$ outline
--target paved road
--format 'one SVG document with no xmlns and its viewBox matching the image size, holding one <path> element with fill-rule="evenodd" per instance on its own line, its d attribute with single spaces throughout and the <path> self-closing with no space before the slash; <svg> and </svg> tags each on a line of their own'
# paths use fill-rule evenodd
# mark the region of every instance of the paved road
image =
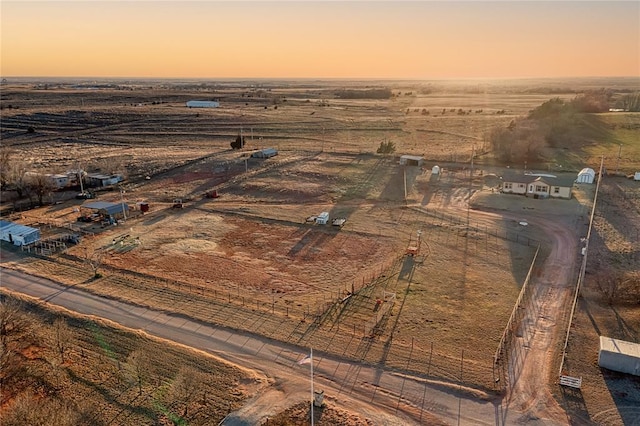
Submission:
<svg viewBox="0 0 640 426">
<path fill-rule="evenodd" d="M 104 318 L 130 328 L 143 330 L 151 335 L 176 342 L 205 351 L 237 364 L 260 372 L 268 377 L 276 384 L 257 396 L 246 408 L 231 414 L 224 424 L 231 425 L 255 424 L 297 400 L 302 401 L 309 397 L 309 366 L 295 363 L 306 353 L 304 349 L 252 335 L 238 332 L 183 317 L 96 296 L 77 287 L 65 287 L 49 280 L 27 275 L 16 271 L 0 268 L 1 286 L 83 314 Z M 516 424 L 523 420 L 519 414 L 502 407 L 500 401 L 492 402 L 484 401 L 460 392 L 456 388 L 426 382 L 417 378 L 314 353 L 314 380 L 316 389 L 324 389 L 326 397 L 347 408 L 355 408 L 378 424 L 393 425 L 432 424 L 434 415 L 444 423 L 459 425 L 499 425 Z M 549 424 L 539 420 L 536 424 Z"/>
</svg>

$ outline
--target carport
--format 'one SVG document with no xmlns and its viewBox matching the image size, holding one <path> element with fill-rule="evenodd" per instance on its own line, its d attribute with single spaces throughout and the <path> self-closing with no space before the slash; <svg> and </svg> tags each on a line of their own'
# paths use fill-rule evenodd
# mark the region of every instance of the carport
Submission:
<svg viewBox="0 0 640 426">
<path fill-rule="evenodd" d="M 120 219 L 126 219 L 128 212 L 129 214 L 130 209 L 129 205 L 125 203 L 113 203 L 101 201 L 97 201 L 84 204 L 80 207 L 81 209 L 82 217 L 88 217 L 95 214 L 99 215 L 101 219 L 106 220 L 113 224 Z"/>
</svg>

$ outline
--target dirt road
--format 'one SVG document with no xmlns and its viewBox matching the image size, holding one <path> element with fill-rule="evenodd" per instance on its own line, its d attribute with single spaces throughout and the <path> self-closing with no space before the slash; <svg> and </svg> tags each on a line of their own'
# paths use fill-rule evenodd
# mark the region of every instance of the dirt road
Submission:
<svg viewBox="0 0 640 426">
<path fill-rule="evenodd" d="M 521 221 L 526 220 L 531 226 L 535 226 L 543 231 L 551 242 L 550 253 L 539 268 L 540 274 L 532 278 L 531 285 L 535 288 L 534 301 L 527 313 L 521 327 L 522 333 L 513 344 L 513 351 L 525 355 L 511 358 L 517 360 L 509 365 L 509 374 L 510 380 L 508 393 L 501 405 L 501 409 L 505 412 L 512 410 L 523 413 L 520 421 L 541 422 L 543 418 L 559 424 L 568 424 L 567 415 L 552 396 L 549 388 L 554 377 L 559 344 L 564 334 L 564 324 L 569 310 L 572 293 L 574 287 L 579 238 L 574 227 L 574 221 L 560 216 L 550 216 L 544 217 L 537 213 L 515 214 L 507 212 L 496 213 L 462 208 L 463 203 L 458 202 L 445 206 L 446 209 L 462 217 L 467 215 L 475 221 L 498 221 L 508 220 Z"/>
<path fill-rule="evenodd" d="M 65 287 L 45 279 L 33 277 L 14 271 L 2 269 L 2 285 L 5 289 L 26 294 L 80 313 L 108 319 L 130 328 L 142 330 L 152 335 L 206 351 L 228 361 L 254 370 L 267 377 L 269 385 L 241 410 L 230 415 L 224 425 L 257 424 L 296 402 L 308 400 L 310 392 L 309 366 L 296 364 L 306 353 L 306 349 L 268 340 L 259 336 L 236 332 L 179 316 L 99 297 L 75 288 Z M 426 381 L 419 378 L 320 354 L 314 353 L 314 381 L 316 390 L 324 390 L 326 400 L 365 416 L 377 425 L 444 424 L 477 425 L 514 424 L 523 417 L 515 411 L 500 410 L 500 401 L 492 401 L 483 395 L 451 385 Z M 554 422 L 542 421 L 538 424 L 558 424 Z"/>
</svg>

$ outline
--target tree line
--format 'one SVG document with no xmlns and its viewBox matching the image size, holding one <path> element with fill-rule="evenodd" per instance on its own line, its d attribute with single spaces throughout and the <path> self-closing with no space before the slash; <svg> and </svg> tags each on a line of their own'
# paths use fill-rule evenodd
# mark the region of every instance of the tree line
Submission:
<svg viewBox="0 0 640 426">
<path fill-rule="evenodd" d="M 568 101 L 558 98 L 551 99 L 532 110 L 525 116 L 514 119 L 505 127 L 496 127 L 490 130 L 487 137 L 497 159 L 505 163 L 518 162 L 534 162 L 544 159 L 550 148 L 572 149 L 581 147 L 599 138 L 606 137 L 608 131 L 597 116 L 591 114 L 608 111 L 613 95 L 611 91 L 602 90 L 584 93 Z"/>
</svg>

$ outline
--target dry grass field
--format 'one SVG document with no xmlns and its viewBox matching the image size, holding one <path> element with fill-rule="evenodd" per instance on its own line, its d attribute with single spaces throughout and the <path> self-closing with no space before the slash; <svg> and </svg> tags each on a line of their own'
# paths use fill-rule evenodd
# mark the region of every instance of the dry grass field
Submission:
<svg viewBox="0 0 640 426">
<path fill-rule="evenodd" d="M 456 382 L 464 358 L 464 384 L 484 390 L 496 390 L 492 358 L 538 244 L 543 248 L 538 262 L 544 261 L 549 243 L 542 228 L 519 226 L 518 221 L 467 215 L 469 201 L 475 208 L 525 213 L 527 206 L 514 205 L 491 190 L 498 182 L 486 141 L 487 132 L 496 125 L 503 126 L 552 97 L 573 98 L 573 91 L 547 93 L 522 87 L 473 85 L 445 87 L 396 83 L 391 99 L 337 99 L 332 94 L 343 85 L 336 83 L 226 85 L 130 87 L 126 90 L 10 87 L 2 91 L 2 135 L 36 170 L 63 171 L 73 166 L 103 168 L 107 165 L 129 177 L 120 191 L 99 193 L 100 201 L 149 202 L 149 213 L 137 212 L 117 227 L 88 226 L 80 244 L 46 258 L 25 255 L 2 264 L 6 266 L 49 277 L 97 293 L 260 334 L 324 352 Z M 75 221 L 82 202 L 54 192 L 52 205 L 18 214 L 21 223 L 42 225 L 44 235 L 53 235 Z M 620 170 L 628 173 L 640 159 L 634 143 L 636 115 L 602 115 L 613 133 L 605 149 L 624 144 Z M 434 181 L 429 167 L 400 169 L 395 157 L 374 154 L 384 140 L 395 142 L 397 154 L 425 155 L 428 165 L 443 164 L 443 175 Z M 587 196 L 565 202 L 548 200 L 578 233 L 590 201 Z M 538 166 L 577 170 L 603 154 L 590 146 L 585 157 L 563 155 Z M 322 211 L 347 219 L 343 228 L 310 224 L 305 219 Z M 220 99 L 220 109 L 189 109 L 183 105 L 188 99 Z M 102 251 L 101 278 L 95 279 L 85 257 Z M 618 309 L 623 322 L 637 324 L 637 302 Z M 280 155 L 266 160 L 249 158 L 252 149 L 276 147 Z M 403 256 L 407 246 L 421 231 L 421 255 Z M 245 150 L 231 150 L 229 144 L 241 131 L 248 141 Z M 468 168 L 472 150 L 483 171 L 470 176 Z M 625 181 L 627 198 L 637 201 L 633 183 Z M 613 211 L 604 212 L 600 230 L 606 228 Z M 203 194 L 216 188 L 221 198 L 207 199 Z M 170 208 L 176 197 L 186 202 L 183 209 Z M 393 307 L 385 299 L 388 293 L 396 295 Z M 633 227 L 631 218 L 623 226 Z"/>
<path fill-rule="evenodd" d="M 54 311 L 42 304 L 25 299 L 18 299 L 3 293 L 0 305 L 0 317 L 5 328 L 2 334 L 3 343 L 0 403 L 2 410 L 0 425 L 123 425 L 216 424 L 230 411 L 241 406 L 244 400 L 260 388 L 268 384 L 268 379 L 204 354 L 118 328 L 99 319 L 92 320 L 62 311 Z"/>
</svg>

